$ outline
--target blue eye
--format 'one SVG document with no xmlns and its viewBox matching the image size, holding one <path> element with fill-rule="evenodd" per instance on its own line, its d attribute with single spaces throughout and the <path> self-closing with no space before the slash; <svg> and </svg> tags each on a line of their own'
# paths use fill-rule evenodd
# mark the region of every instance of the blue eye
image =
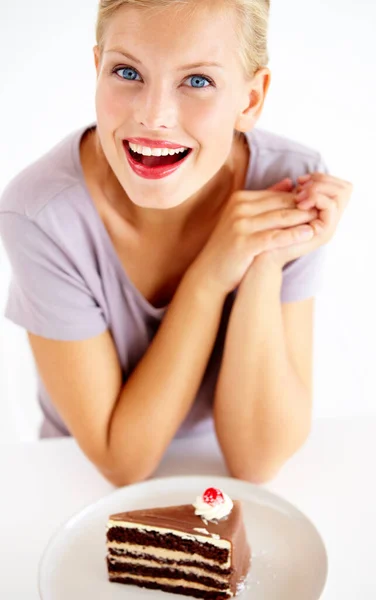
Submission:
<svg viewBox="0 0 376 600">
<path fill-rule="evenodd" d="M 119 76 L 125 80 L 131 81 L 135 81 L 137 77 L 140 77 L 138 73 L 135 69 L 128 67 L 124 67 L 117 69 L 113 72 L 118 73 L 119 73 L 124 70 L 125 75 L 123 76 L 121 75 Z"/>
<path fill-rule="evenodd" d="M 141 77 L 137 71 L 131 67 L 127 66 L 125 67 L 120 67 L 113 70 L 113 73 L 117 74 L 122 79 L 126 81 L 142 81 Z M 215 86 L 212 80 L 206 76 L 200 75 L 194 75 L 187 78 L 191 83 L 190 87 L 197 89 L 211 87 Z M 124 74 L 120 75 L 122 71 Z"/>
<path fill-rule="evenodd" d="M 210 80 L 206 77 L 198 75 L 195 75 L 188 78 L 188 80 L 192 82 L 192 86 L 191 87 L 195 88 L 199 88 L 210 87 L 212 84 L 211 80 Z M 205 82 L 209 84 L 210 85 L 205 85 Z"/>
</svg>

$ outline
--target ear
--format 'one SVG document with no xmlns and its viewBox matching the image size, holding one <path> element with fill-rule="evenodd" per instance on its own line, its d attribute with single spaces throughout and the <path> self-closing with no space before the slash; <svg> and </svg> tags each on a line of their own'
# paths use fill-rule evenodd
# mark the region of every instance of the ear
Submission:
<svg viewBox="0 0 376 600">
<path fill-rule="evenodd" d="M 237 118 L 235 125 L 236 130 L 243 132 L 251 130 L 260 116 L 262 111 L 271 80 L 271 73 L 269 69 L 265 67 L 263 67 L 256 72 L 252 79 L 245 83 L 245 101 L 240 113 Z"/>
<path fill-rule="evenodd" d="M 95 62 L 95 66 L 97 74 L 97 78 L 99 75 L 101 59 L 100 49 L 98 45 L 97 45 L 93 47 L 94 58 Z"/>
</svg>

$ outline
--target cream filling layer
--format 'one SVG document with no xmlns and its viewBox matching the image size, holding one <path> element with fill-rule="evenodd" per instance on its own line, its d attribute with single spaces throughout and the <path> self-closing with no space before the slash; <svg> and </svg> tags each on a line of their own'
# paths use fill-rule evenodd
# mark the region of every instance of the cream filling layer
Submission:
<svg viewBox="0 0 376 600">
<path fill-rule="evenodd" d="M 115 527 L 119 527 L 129 529 L 137 529 L 141 531 L 152 531 L 165 535 L 170 533 L 186 540 L 195 541 L 212 545 L 218 548 L 231 550 L 231 543 L 227 540 L 211 538 L 211 536 L 207 537 L 202 535 L 192 535 L 176 530 L 144 525 L 145 524 L 132 523 L 124 521 L 117 521 L 109 520 L 107 526 L 107 531 Z"/>
<path fill-rule="evenodd" d="M 221 590 L 193 582 L 190 582 L 182 579 L 180 580 L 175 580 L 164 578 L 154 578 L 150 577 L 136 576 L 131 574 L 117 573 L 112 572 L 110 575 L 110 579 L 117 578 L 124 578 L 131 579 L 137 581 L 151 582 L 156 583 L 160 585 L 165 585 L 175 587 L 181 586 L 185 588 L 195 589 L 199 590 L 208 591 L 213 591 L 219 593 L 225 593 L 231 596 L 233 596 L 232 592 L 229 589 Z"/>
<path fill-rule="evenodd" d="M 229 576 L 222 576 L 216 573 L 210 572 L 198 567 L 182 566 L 178 564 L 170 565 L 165 565 L 148 560 L 140 559 L 135 560 L 131 558 L 127 558 L 119 557 L 109 556 L 110 562 L 112 562 L 115 569 L 117 564 L 121 563 L 124 564 L 128 564 L 138 566 L 143 566 L 162 569 L 168 568 L 177 570 L 188 575 L 190 574 L 194 574 L 201 577 L 209 577 L 216 580 L 221 583 L 228 583 Z"/>
<path fill-rule="evenodd" d="M 162 559 L 173 560 L 188 560 L 206 564 L 212 566 L 217 566 L 224 569 L 227 569 L 231 567 L 230 557 L 226 563 L 219 563 L 215 560 L 203 557 L 197 554 L 192 554 L 160 548 L 153 547 L 153 555 L 150 554 L 150 547 L 112 541 L 107 543 L 107 547 L 119 550 L 123 550 L 132 554 L 152 556 Z"/>
</svg>

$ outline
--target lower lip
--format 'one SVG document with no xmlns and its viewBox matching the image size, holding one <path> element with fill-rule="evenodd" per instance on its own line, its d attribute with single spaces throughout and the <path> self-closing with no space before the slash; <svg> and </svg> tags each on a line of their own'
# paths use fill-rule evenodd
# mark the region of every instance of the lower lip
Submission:
<svg viewBox="0 0 376 600">
<path fill-rule="evenodd" d="M 130 152 L 128 144 L 125 140 L 123 144 L 128 161 L 132 169 L 137 175 L 146 179 L 161 179 L 166 177 L 170 175 L 176 171 L 184 164 L 191 153 L 191 150 L 185 158 L 176 163 L 169 165 L 158 167 L 148 167 L 134 160 Z"/>
</svg>

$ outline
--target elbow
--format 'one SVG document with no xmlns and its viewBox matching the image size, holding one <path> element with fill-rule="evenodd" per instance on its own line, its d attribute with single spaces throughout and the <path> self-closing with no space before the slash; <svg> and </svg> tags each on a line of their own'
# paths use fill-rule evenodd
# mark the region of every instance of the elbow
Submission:
<svg viewBox="0 0 376 600">
<path fill-rule="evenodd" d="M 112 444 L 112 447 L 108 444 L 106 451 L 102 453 L 100 457 L 96 456 L 97 460 L 93 460 L 94 464 L 102 475 L 115 487 L 120 488 L 145 481 L 152 476 L 159 464 L 163 456 L 163 449 L 152 447 L 151 445 L 139 444 L 129 444 L 119 449 L 118 445 Z"/>
<path fill-rule="evenodd" d="M 121 455 L 113 453 L 109 447 L 106 452 L 100 455 L 92 453 L 87 455 L 89 459 L 99 472 L 109 483 L 118 488 L 127 486 L 147 480 L 157 468 L 160 461 L 158 456 L 152 456 L 151 452 L 135 452 L 133 447 L 133 452 L 127 450 Z"/>
<path fill-rule="evenodd" d="M 122 468 L 117 467 L 117 468 L 112 467 L 108 468 L 101 466 L 100 468 L 97 464 L 97 467 L 100 472 L 105 478 L 110 483 L 115 487 L 120 488 L 144 481 L 151 477 L 156 467 L 142 468 L 134 468 L 130 469 L 125 466 Z"/>
<path fill-rule="evenodd" d="M 143 476 L 139 474 L 113 473 L 115 472 L 108 473 L 102 471 L 102 475 L 114 486 L 118 488 L 126 487 L 127 486 L 144 481 L 149 477 L 147 476 Z"/>
<path fill-rule="evenodd" d="M 247 460 L 235 460 L 232 462 L 228 461 L 228 467 L 232 477 L 257 485 L 261 485 L 274 480 L 288 461 L 305 443 L 309 437 L 310 429 L 310 428 L 303 432 L 288 447 L 284 446 L 277 449 L 264 449 L 265 452 L 257 451 L 258 458 L 257 462 L 251 459 Z M 252 452 L 250 449 L 250 456 Z"/>
<path fill-rule="evenodd" d="M 81 449 L 91 463 L 100 474 L 112 485 L 118 488 L 124 487 L 144 481 L 151 477 L 158 466 L 166 449 L 160 445 L 156 445 L 154 439 L 150 440 L 139 436 L 140 440 L 135 436 L 128 441 L 115 439 L 108 436 L 106 440 L 101 439 L 100 444 L 97 438 L 86 439 L 85 443 L 77 441 Z"/>
<path fill-rule="evenodd" d="M 264 465 L 255 467 L 252 465 L 243 465 L 242 467 L 236 468 L 229 468 L 231 476 L 237 479 L 251 483 L 255 485 L 262 485 L 267 483 L 273 480 L 278 474 L 282 466 L 282 465 L 278 467 L 268 468 Z"/>
</svg>

